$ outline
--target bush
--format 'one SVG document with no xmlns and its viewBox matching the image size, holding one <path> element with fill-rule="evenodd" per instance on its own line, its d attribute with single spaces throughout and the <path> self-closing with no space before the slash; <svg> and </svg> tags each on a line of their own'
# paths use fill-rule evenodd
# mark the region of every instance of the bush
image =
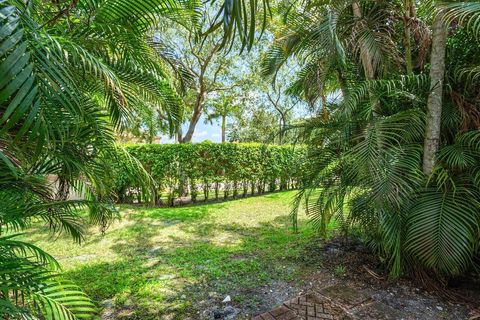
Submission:
<svg viewBox="0 0 480 320">
<path fill-rule="evenodd" d="M 194 203 L 198 196 L 201 192 L 205 201 L 212 197 L 219 199 L 221 191 L 225 199 L 230 198 L 244 197 L 250 194 L 261 193 L 294 188 L 299 184 L 305 152 L 304 147 L 287 145 L 279 146 L 256 144 L 227 144 L 201 143 L 199 144 L 181 144 L 161 145 L 155 144 L 126 146 L 126 150 L 141 162 L 156 184 L 155 203 L 160 204 L 162 198 L 166 197 L 167 205 L 173 205 L 176 198 L 189 195 Z M 123 165 L 119 163 L 116 176 L 117 196 L 120 202 L 141 202 L 145 199 L 137 195 L 142 193 L 123 170 Z"/>
</svg>

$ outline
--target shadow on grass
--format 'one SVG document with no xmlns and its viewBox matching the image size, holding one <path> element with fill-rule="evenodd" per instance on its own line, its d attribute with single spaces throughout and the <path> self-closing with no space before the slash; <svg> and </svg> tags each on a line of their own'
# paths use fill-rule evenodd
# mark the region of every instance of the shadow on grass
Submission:
<svg viewBox="0 0 480 320">
<path fill-rule="evenodd" d="M 287 227 L 288 216 L 280 216 L 267 223 L 262 223 L 254 227 L 248 227 L 236 223 L 220 224 L 207 220 L 210 210 L 219 208 L 223 204 L 217 204 L 210 206 L 187 207 L 177 208 L 141 209 L 140 213 L 130 211 L 127 216 L 131 223 L 122 228 L 112 231 L 108 236 L 113 238 L 113 243 L 109 248 L 121 258 L 114 261 L 93 261 L 69 271 L 65 275 L 73 280 L 91 296 L 100 307 L 106 299 L 113 299 L 115 306 L 115 318 L 134 319 L 157 319 L 168 314 L 170 319 L 197 319 L 201 301 L 207 301 L 207 304 L 220 303 L 225 295 L 232 295 L 234 304 L 254 310 L 259 302 L 254 294 L 259 288 L 273 281 L 290 281 L 298 277 L 304 265 L 305 249 L 315 233 L 309 228 L 302 228 L 300 233 L 294 233 Z M 167 232 L 171 228 L 175 228 L 175 232 L 181 234 L 158 240 L 157 236 Z M 88 243 L 93 244 L 102 238 L 98 237 Z"/>
</svg>

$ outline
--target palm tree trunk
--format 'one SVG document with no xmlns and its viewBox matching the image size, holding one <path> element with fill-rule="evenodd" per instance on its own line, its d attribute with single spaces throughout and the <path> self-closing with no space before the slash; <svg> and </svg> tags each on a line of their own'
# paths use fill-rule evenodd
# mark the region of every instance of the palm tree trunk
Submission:
<svg viewBox="0 0 480 320">
<path fill-rule="evenodd" d="M 329 118 L 329 113 L 327 107 L 327 99 L 325 94 L 322 94 L 322 116 L 323 120 L 327 121 Z"/>
<path fill-rule="evenodd" d="M 404 28 L 404 37 L 405 55 L 405 59 L 407 74 L 410 75 L 413 73 L 412 53 L 411 38 L 411 32 L 410 23 L 411 19 L 415 17 L 415 9 L 414 5 L 415 5 L 413 0 L 405 0 Z"/>
<path fill-rule="evenodd" d="M 368 80 L 373 80 L 375 76 L 374 69 L 372 62 L 372 59 L 368 50 L 362 43 L 360 46 L 360 56 L 364 71 L 365 77 Z M 352 4 L 352 8 L 354 16 L 357 20 L 362 18 L 362 14 L 360 6 L 358 2 L 354 1 Z"/>
<path fill-rule="evenodd" d="M 221 132 L 222 130 L 221 135 L 222 142 L 223 144 L 226 140 L 226 116 L 224 115 L 222 115 Z"/>
<path fill-rule="evenodd" d="M 447 35 L 447 31 L 443 21 L 443 13 L 438 13 L 434 20 L 433 29 L 433 34 L 431 58 L 430 81 L 430 92 L 427 103 L 427 119 L 424 145 L 423 166 L 423 171 L 427 176 L 431 173 L 435 164 L 435 160 L 439 145 L 441 126 L 441 119 L 443 96 L 443 89 L 445 69 L 445 55 Z"/>
</svg>

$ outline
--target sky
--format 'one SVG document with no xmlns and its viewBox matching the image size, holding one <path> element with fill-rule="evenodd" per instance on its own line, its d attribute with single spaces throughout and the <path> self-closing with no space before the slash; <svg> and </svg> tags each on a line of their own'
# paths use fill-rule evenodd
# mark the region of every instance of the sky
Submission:
<svg viewBox="0 0 480 320">
<path fill-rule="evenodd" d="M 205 123 L 203 114 L 202 115 L 195 129 L 193 137 L 192 142 L 196 143 L 201 142 L 207 140 L 217 143 L 221 142 L 221 128 L 219 120 L 213 120 L 213 124 Z M 341 99 L 341 94 L 338 90 L 338 92 L 329 93 L 327 96 L 327 101 L 332 102 L 338 101 L 338 99 Z M 176 143 L 175 138 L 170 138 L 162 134 L 160 142 L 161 144 L 165 144 Z M 189 123 L 188 122 L 183 124 L 183 134 L 187 131 Z M 303 113 L 299 116 L 305 116 Z"/>
<path fill-rule="evenodd" d="M 202 116 L 199 121 L 195 129 L 194 134 L 192 140 L 193 143 L 201 142 L 207 140 L 214 142 L 221 142 L 221 127 L 219 121 L 214 120 L 212 124 L 208 124 L 210 123 L 205 124 L 203 116 Z M 166 136 L 161 136 L 160 144 L 174 143 L 176 139 Z M 186 123 L 182 126 L 184 134 L 188 128 L 188 123 Z"/>
<path fill-rule="evenodd" d="M 266 49 L 265 45 L 273 41 L 273 35 L 267 32 L 264 36 L 263 40 L 260 44 L 255 46 L 248 52 L 244 52 L 242 56 L 238 56 L 238 52 L 231 52 L 227 55 L 235 56 L 229 60 L 227 77 L 221 81 L 228 84 L 243 76 L 248 77 L 252 67 L 258 69 L 253 71 L 253 73 L 260 72 L 260 67 L 255 58 L 261 55 Z M 177 28 L 168 28 L 155 34 L 155 38 L 157 42 L 166 41 L 178 57 L 185 60 L 189 49 L 186 45 L 185 35 L 179 36 Z M 216 143 L 221 141 L 221 127 L 218 120 L 214 120 L 213 123 L 205 123 L 203 114 L 195 128 L 192 142 L 196 143 L 208 140 Z M 300 64 L 294 59 L 286 63 L 278 75 L 284 80 L 286 86 L 296 79 L 295 74 L 300 68 Z M 259 89 L 249 93 L 249 99 L 256 102 L 254 104 L 257 106 L 263 105 L 271 111 L 273 110 L 273 106 L 269 102 L 263 89 Z M 293 110 L 294 114 L 294 118 L 304 117 L 309 115 L 306 104 L 302 103 Z M 177 138 L 171 138 L 162 134 L 160 141 L 161 144 L 175 143 Z M 188 130 L 189 120 L 182 125 L 183 135 Z M 293 101 L 287 101 L 284 96 L 280 103 L 288 103 Z M 327 96 L 327 100 L 333 100 L 331 94 Z M 207 98 L 213 98 L 214 94 L 212 92 Z M 232 74 L 235 74 L 234 80 L 230 79 Z M 281 90 L 285 89 L 281 86 Z"/>
</svg>

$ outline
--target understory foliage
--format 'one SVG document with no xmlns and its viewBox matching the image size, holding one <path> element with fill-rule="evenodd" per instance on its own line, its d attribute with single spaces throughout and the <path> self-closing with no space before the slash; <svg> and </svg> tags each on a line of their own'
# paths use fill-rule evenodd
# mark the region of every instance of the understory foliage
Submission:
<svg viewBox="0 0 480 320">
<path fill-rule="evenodd" d="M 452 108 L 452 113 L 443 118 L 446 125 L 436 167 L 430 176 L 425 176 L 422 171 L 422 146 L 425 127 L 425 111 L 423 106 L 411 100 L 422 99 L 421 93 L 427 94 L 428 82 L 417 79 L 412 83 L 404 80 L 364 84 L 375 89 L 358 96 L 355 102 L 337 105 L 338 110 L 327 123 L 319 119 L 311 120 L 302 128 L 309 145 L 308 158 L 312 166 L 307 174 L 306 188 L 299 193 L 297 203 L 303 198 L 307 200 L 308 213 L 314 222 L 324 231 L 330 219 L 334 217 L 346 228 L 358 228 L 389 267 L 392 276 L 397 276 L 410 267 L 418 265 L 446 275 L 459 275 L 471 268 L 478 251 L 479 237 L 480 179 L 480 132 L 472 130 L 450 134 L 463 125 L 459 111 Z M 382 104 L 378 111 L 381 116 L 372 116 L 371 106 L 368 102 L 373 92 Z M 408 96 L 408 100 L 402 99 L 404 94 Z"/>
<path fill-rule="evenodd" d="M 138 185 L 124 169 L 117 170 L 115 174 L 118 197 L 120 202 L 137 201 L 154 201 L 158 204 L 163 192 L 167 197 L 167 204 L 172 206 L 175 198 L 189 194 L 194 203 L 198 194 L 202 193 L 205 201 L 211 198 L 219 198 L 221 192 L 223 198 L 234 197 L 244 197 L 250 194 L 269 192 L 277 190 L 286 190 L 297 187 L 301 182 L 304 164 L 305 150 L 302 146 L 249 144 L 228 144 L 201 143 L 197 144 L 149 145 L 135 145 L 126 147 L 127 151 L 140 162 L 155 182 L 156 190 L 155 199 L 145 198 Z M 124 165 L 118 168 L 129 168 Z"/>
<path fill-rule="evenodd" d="M 127 125 L 139 108 L 155 106 L 174 127 L 182 106 L 162 64 L 148 44 L 145 30 L 157 19 L 147 15 L 154 13 L 177 21 L 188 18 L 188 11 L 168 1 L 143 1 L 144 7 L 137 1 L 77 1 L 66 3 L 62 1 L 0 1 L 0 319 L 76 319 L 93 317 L 96 312 L 95 305 L 73 284 L 61 279 L 59 266 L 53 257 L 39 248 L 23 240 L 21 232 L 37 221 L 43 221 L 55 236 L 61 233 L 69 234 L 77 243 L 84 239 L 84 226 L 88 223 L 99 226 L 103 232 L 117 215 L 113 188 L 111 160 L 119 155 L 127 159 L 125 172 L 136 178 L 137 183 L 148 188 L 150 179 L 138 162 L 115 145 L 115 130 L 120 130 Z M 84 200 L 68 200 L 71 191 L 81 195 Z M 81 216 L 79 210 L 86 210 L 89 215 Z"/>
<path fill-rule="evenodd" d="M 43 221 L 52 234 L 66 233 L 79 243 L 84 237 L 84 227 L 87 223 L 98 225 L 103 232 L 117 215 L 114 205 L 116 197 L 112 172 L 121 168 L 111 166 L 118 159 L 122 159 L 122 172 L 147 192 L 153 184 L 149 176 L 135 159 L 115 145 L 115 135 L 135 126 L 135 119 L 145 114 L 158 116 L 171 133 L 175 132 L 181 121 L 184 106 L 176 90 L 176 77 L 169 66 L 168 57 L 158 52 L 153 43 L 154 32 L 160 20 L 167 19 L 180 27 L 191 28 L 198 23 L 200 1 L 150 0 L 0 0 L 0 319 L 70 319 L 93 318 L 97 312 L 95 306 L 76 286 L 61 279 L 58 265 L 52 256 L 28 242 L 23 241 L 21 232 L 37 221 Z M 255 17 L 250 14 L 257 8 L 258 3 L 241 1 L 219 3 L 219 13 L 212 22 L 211 31 L 223 27 L 224 46 L 230 44 L 237 35 L 245 46 L 252 47 L 255 31 Z M 68 200 L 72 192 L 81 196 L 84 200 Z M 244 29 L 240 20 L 252 26 Z M 88 211 L 88 215 L 80 215 L 80 209 Z"/>
<path fill-rule="evenodd" d="M 308 169 L 302 189 L 296 199 L 296 207 L 292 214 L 294 223 L 299 205 L 304 201 L 311 219 L 321 230 L 325 230 L 330 219 L 335 218 L 346 231 L 358 230 L 388 268 L 392 277 L 410 273 L 443 280 L 477 270 L 480 251 L 480 94 L 478 57 L 480 53 L 478 20 L 480 7 L 477 2 L 435 3 L 428 1 L 312 1 L 305 7 L 289 8 L 285 14 L 287 34 L 276 40 L 264 63 L 265 74 L 271 74 L 293 55 L 305 58 L 304 68 L 291 92 L 313 103 L 328 92 L 340 91 L 343 99 L 322 104 L 326 112 L 295 127 L 308 149 Z M 443 99 L 438 152 L 432 172 L 426 174 L 422 169 L 429 95 L 437 85 L 443 85 Z M 431 54 L 431 21 L 438 12 L 442 13 L 447 32 L 445 78 L 444 83 L 430 83 L 428 58 Z"/>
</svg>

